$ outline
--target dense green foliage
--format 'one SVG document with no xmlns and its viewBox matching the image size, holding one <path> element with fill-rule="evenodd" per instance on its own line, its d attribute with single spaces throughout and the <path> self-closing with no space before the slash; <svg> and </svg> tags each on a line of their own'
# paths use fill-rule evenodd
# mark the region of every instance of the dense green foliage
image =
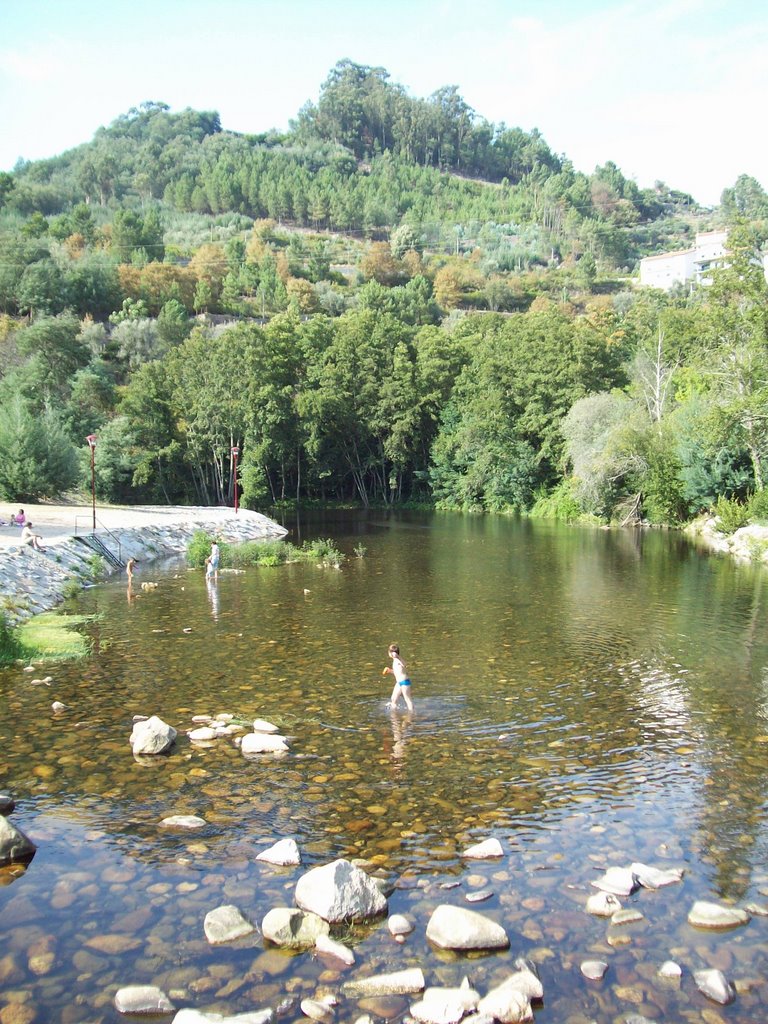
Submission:
<svg viewBox="0 0 768 1024">
<path fill-rule="evenodd" d="M 768 229 L 768 197 L 755 179 L 743 174 L 712 212 L 662 185 L 642 191 L 610 162 L 586 176 L 552 151 L 538 132 L 489 124 L 466 105 L 452 85 L 423 100 L 411 97 L 384 70 L 341 61 L 286 134 L 241 135 L 223 131 L 218 115 L 145 103 L 98 132 L 93 141 L 51 160 L 19 165 L 0 185 L 0 497 L 20 501 L 52 496 L 91 479 L 85 434 L 97 433 L 96 487 L 103 501 L 232 503 L 235 445 L 241 501 L 251 507 L 289 499 L 371 503 L 432 502 L 444 507 L 498 511 L 535 509 L 542 514 L 679 522 L 724 498 L 740 503 L 763 493 L 768 453 L 768 307 L 759 251 Z M 713 285 L 663 293 L 636 290 L 632 275 L 641 256 L 688 245 L 697 231 L 729 228 L 729 265 L 713 272 Z"/>
</svg>

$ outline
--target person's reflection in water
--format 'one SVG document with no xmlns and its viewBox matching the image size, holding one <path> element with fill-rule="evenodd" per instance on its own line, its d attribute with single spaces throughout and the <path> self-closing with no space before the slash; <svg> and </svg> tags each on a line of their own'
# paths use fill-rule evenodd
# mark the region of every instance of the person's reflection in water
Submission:
<svg viewBox="0 0 768 1024">
<path fill-rule="evenodd" d="M 214 621 L 218 621 L 219 615 L 219 602 L 218 581 L 213 577 L 206 577 L 206 584 L 211 607 L 211 613 Z"/>
<path fill-rule="evenodd" d="M 412 720 L 412 715 L 411 711 L 401 712 L 393 710 L 390 713 L 393 737 L 393 743 L 391 755 L 394 763 L 397 768 L 401 768 L 405 760 L 406 752 L 406 744 Z"/>
<path fill-rule="evenodd" d="M 136 595 L 133 590 L 132 583 L 130 578 L 127 587 L 127 599 L 129 604 L 134 603 Z"/>
</svg>

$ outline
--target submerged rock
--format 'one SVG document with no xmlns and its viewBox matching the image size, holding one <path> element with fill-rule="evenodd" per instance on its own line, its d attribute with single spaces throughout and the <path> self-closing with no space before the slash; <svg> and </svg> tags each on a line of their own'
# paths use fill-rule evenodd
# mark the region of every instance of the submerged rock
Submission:
<svg viewBox="0 0 768 1024">
<path fill-rule="evenodd" d="M 114 997 L 114 1005 L 119 1012 L 129 1014 L 166 1014 L 174 1011 L 174 1005 L 162 990 L 155 986 L 149 985 L 134 985 L 120 988 Z"/>
<path fill-rule="evenodd" d="M 601 980 L 607 971 L 609 966 L 604 962 L 597 960 L 588 960 L 581 963 L 580 968 L 582 974 L 589 980 Z"/>
</svg>

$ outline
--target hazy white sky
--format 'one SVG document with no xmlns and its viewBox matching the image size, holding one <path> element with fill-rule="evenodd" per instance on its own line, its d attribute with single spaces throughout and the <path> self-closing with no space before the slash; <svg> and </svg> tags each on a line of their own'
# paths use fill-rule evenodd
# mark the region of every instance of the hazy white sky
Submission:
<svg viewBox="0 0 768 1024">
<path fill-rule="evenodd" d="M 480 116 L 527 130 L 538 127 L 551 148 L 586 173 L 611 159 L 642 188 L 661 180 L 707 204 L 718 203 L 721 191 L 746 172 L 768 189 L 768 135 L 764 127 L 764 102 L 768 89 L 768 2 L 759 0 L 380 0 L 0 0 L 0 170 L 11 170 L 18 158 L 45 158 L 90 140 L 96 130 L 145 100 L 166 102 L 175 111 L 188 108 L 219 111 L 224 129 L 253 132 L 285 127 L 306 100 L 315 100 L 330 68 L 341 58 L 383 67 L 412 95 L 426 97 L 442 85 L 453 85 Z"/>
</svg>

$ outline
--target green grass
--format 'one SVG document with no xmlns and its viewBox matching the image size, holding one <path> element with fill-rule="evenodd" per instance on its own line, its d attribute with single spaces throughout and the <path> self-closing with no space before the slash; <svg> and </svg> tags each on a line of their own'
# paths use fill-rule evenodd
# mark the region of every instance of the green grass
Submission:
<svg viewBox="0 0 768 1024">
<path fill-rule="evenodd" d="M 327 566 L 339 567 L 345 560 L 346 556 L 334 546 L 332 541 L 325 539 L 319 539 L 311 542 L 307 542 L 299 548 L 285 541 L 278 540 L 249 541 L 236 544 L 229 544 L 219 540 L 220 556 L 220 564 L 222 568 L 244 568 L 254 566 L 275 566 L 289 562 L 306 561 Z M 204 531 L 198 531 L 193 534 L 187 549 L 187 560 L 192 567 L 203 568 L 214 537 Z"/>
<path fill-rule="evenodd" d="M 93 617 L 78 615 L 65 615 L 54 612 L 48 612 L 34 617 L 18 626 L 14 632 L 20 653 L 15 656 L 28 660 L 64 660 L 80 658 L 90 654 L 90 640 L 72 628 L 88 621 Z"/>
</svg>

